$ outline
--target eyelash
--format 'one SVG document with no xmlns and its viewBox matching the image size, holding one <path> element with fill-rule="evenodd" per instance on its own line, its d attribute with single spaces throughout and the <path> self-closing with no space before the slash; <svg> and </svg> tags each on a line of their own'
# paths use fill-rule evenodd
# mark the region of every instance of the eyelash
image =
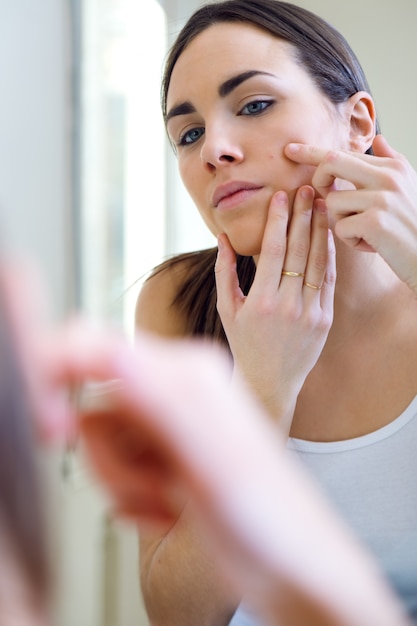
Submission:
<svg viewBox="0 0 417 626">
<path fill-rule="evenodd" d="M 178 146 L 188 146 L 194 144 L 200 137 L 204 135 L 205 131 L 204 127 L 196 127 L 187 131 L 182 135 L 180 137 L 178 142 Z M 197 131 L 202 131 L 198 138 L 196 140 L 192 141 L 187 141 L 187 136 L 188 138 L 191 134 L 196 132 Z"/>
<path fill-rule="evenodd" d="M 273 100 L 263 100 L 259 99 L 261 100 L 255 100 L 248 103 L 243 107 L 239 113 L 239 115 L 243 115 L 254 116 L 259 115 L 269 108 L 274 102 Z M 254 105 L 265 105 L 259 110 L 251 113 L 247 113 L 245 114 L 242 112 L 246 109 L 250 109 L 248 108 Z"/>
<path fill-rule="evenodd" d="M 275 102 L 272 100 L 255 100 L 248 103 L 239 111 L 238 116 L 257 116 L 261 114 L 269 108 Z M 197 141 L 204 135 L 205 131 L 204 127 L 196 127 L 187 131 L 182 135 L 180 137 L 177 146 L 186 146 L 193 145 Z M 191 134 L 197 131 L 201 131 L 201 134 L 195 140 L 187 141 Z M 260 110 L 249 112 L 249 107 L 254 105 L 263 105 Z M 248 112 L 246 113 L 242 112 L 246 109 Z"/>
</svg>

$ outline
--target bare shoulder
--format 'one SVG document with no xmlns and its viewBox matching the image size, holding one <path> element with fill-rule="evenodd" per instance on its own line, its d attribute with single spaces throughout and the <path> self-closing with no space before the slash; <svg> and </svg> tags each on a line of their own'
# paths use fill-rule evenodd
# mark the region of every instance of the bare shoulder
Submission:
<svg viewBox="0 0 417 626">
<path fill-rule="evenodd" d="M 188 260 L 184 258 L 171 263 L 165 263 L 158 267 L 146 281 L 142 287 L 137 300 L 135 314 L 135 324 L 136 328 L 153 332 L 163 336 L 179 337 L 185 335 L 186 323 L 184 316 L 175 305 L 175 299 L 188 273 Z"/>
</svg>

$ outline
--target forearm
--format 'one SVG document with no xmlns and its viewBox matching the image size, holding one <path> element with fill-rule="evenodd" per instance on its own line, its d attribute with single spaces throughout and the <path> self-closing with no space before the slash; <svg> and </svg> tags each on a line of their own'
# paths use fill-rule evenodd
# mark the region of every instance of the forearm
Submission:
<svg viewBox="0 0 417 626">
<path fill-rule="evenodd" d="M 339 571 L 333 571 L 333 578 L 341 581 L 341 585 L 331 583 L 324 587 L 299 588 L 290 584 L 279 575 L 275 579 L 271 576 L 269 593 L 253 603 L 267 624 L 274 626 L 281 623 L 287 626 L 298 626 L 306 623 L 310 626 L 368 626 L 373 623 L 382 626 L 412 626 L 405 609 L 377 570 L 369 565 L 362 555 L 356 560 L 354 577 L 340 573 L 347 563 L 341 562 Z M 319 563 L 317 568 L 320 570 L 324 567 Z"/>
<path fill-rule="evenodd" d="M 300 626 L 300 624 L 308 624 L 308 626 L 368 626 L 373 623 L 379 626 L 412 626 L 400 604 L 392 598 L 389 590 L 387 596 L 380 593 L 375 597 L 374 589 L 368 598 L 364 599 L 362 593 L 358 595 L 350 594 L 350 606 L 345 605 L 337 599 L 333 602 L 329 602 L 329 590 L 326 598 L 313 597 L 309 598 L 285 587 L 282 583 L 277 588 L 280 592 L 275 591 L 274 597 L 270 596 L 270 602 L 265 601 L 262 608 L 258 613 L 262 619 L 262 623 L 269 626 L 283 625 L 288 626 Z"/>
<path fill-rule="evenodd" d="M 212 558 L 213 552 L 207 545 L 200 526 L 192 523 L 189 515 L 183 515 L 167 535 L 161 538 L 151 538 L 142 533 L 141 538 L 141 588 L 146 609 L 152 626 L 227 626 L 235 611 L 239 600 L 224 579 Z"/>
</svg>

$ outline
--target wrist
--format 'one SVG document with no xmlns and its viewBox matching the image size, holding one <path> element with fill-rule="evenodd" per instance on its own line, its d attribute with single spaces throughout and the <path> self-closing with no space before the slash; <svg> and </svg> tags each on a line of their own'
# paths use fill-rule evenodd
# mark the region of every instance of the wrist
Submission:
<svg viewBox="0 0 417 626">
<path fill-rule="evenodd" d="M 262 381 L 256 380 L 242 373 L 240 369 L 235 365 L 232 376 L 231 382 L 232 386 L 238 386 L 243 384 L 250 390 L 266 412 L 270 417 L 280 428 L 283 434 L 287 436 L 291 427 L 299 392 L 299 388 L 295 386 L 292 388 L 288 385 L 273 385 L 264 380 Z"/>
</svg>

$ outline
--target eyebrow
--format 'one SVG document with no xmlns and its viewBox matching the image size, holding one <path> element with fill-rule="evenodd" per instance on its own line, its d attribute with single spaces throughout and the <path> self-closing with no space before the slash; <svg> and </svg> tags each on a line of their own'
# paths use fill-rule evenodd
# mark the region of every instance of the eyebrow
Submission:
<svg viewBox="0 0 417 626">
<path fill-rule="evenodd" d="M 274 76 L 273 74 L 257 70 L 249 70 L 232 77 L 219 85 L 218 93 L 221 98 L 227 97 L 230 93 L 244 82 L 257 75 Z M 172 118 L 176 116 L 185 115 L 197 112 L 193 104 L 189 101 L 185 101 L 174 107 L 166 114 L 166 124 Z"/>
<path fill-rule="evenodd" d="M 257 70 L 251 70 L 239 74 L 227 80 L 219 86 L 218 91 L 219 96 L 223 98 L 230 94 L 230 93 L 244 82 L 253 77 L 259 75 L 273 76 L 273 74 Z"/>
<path fill-rule="evenodd" d="M 166 124 L 172 118 L 176 116 L 185 115 L 196 112 L 195 107 L 188 101 L 186 101 L 174 107 L 166 114 Z"/>
</svg>

